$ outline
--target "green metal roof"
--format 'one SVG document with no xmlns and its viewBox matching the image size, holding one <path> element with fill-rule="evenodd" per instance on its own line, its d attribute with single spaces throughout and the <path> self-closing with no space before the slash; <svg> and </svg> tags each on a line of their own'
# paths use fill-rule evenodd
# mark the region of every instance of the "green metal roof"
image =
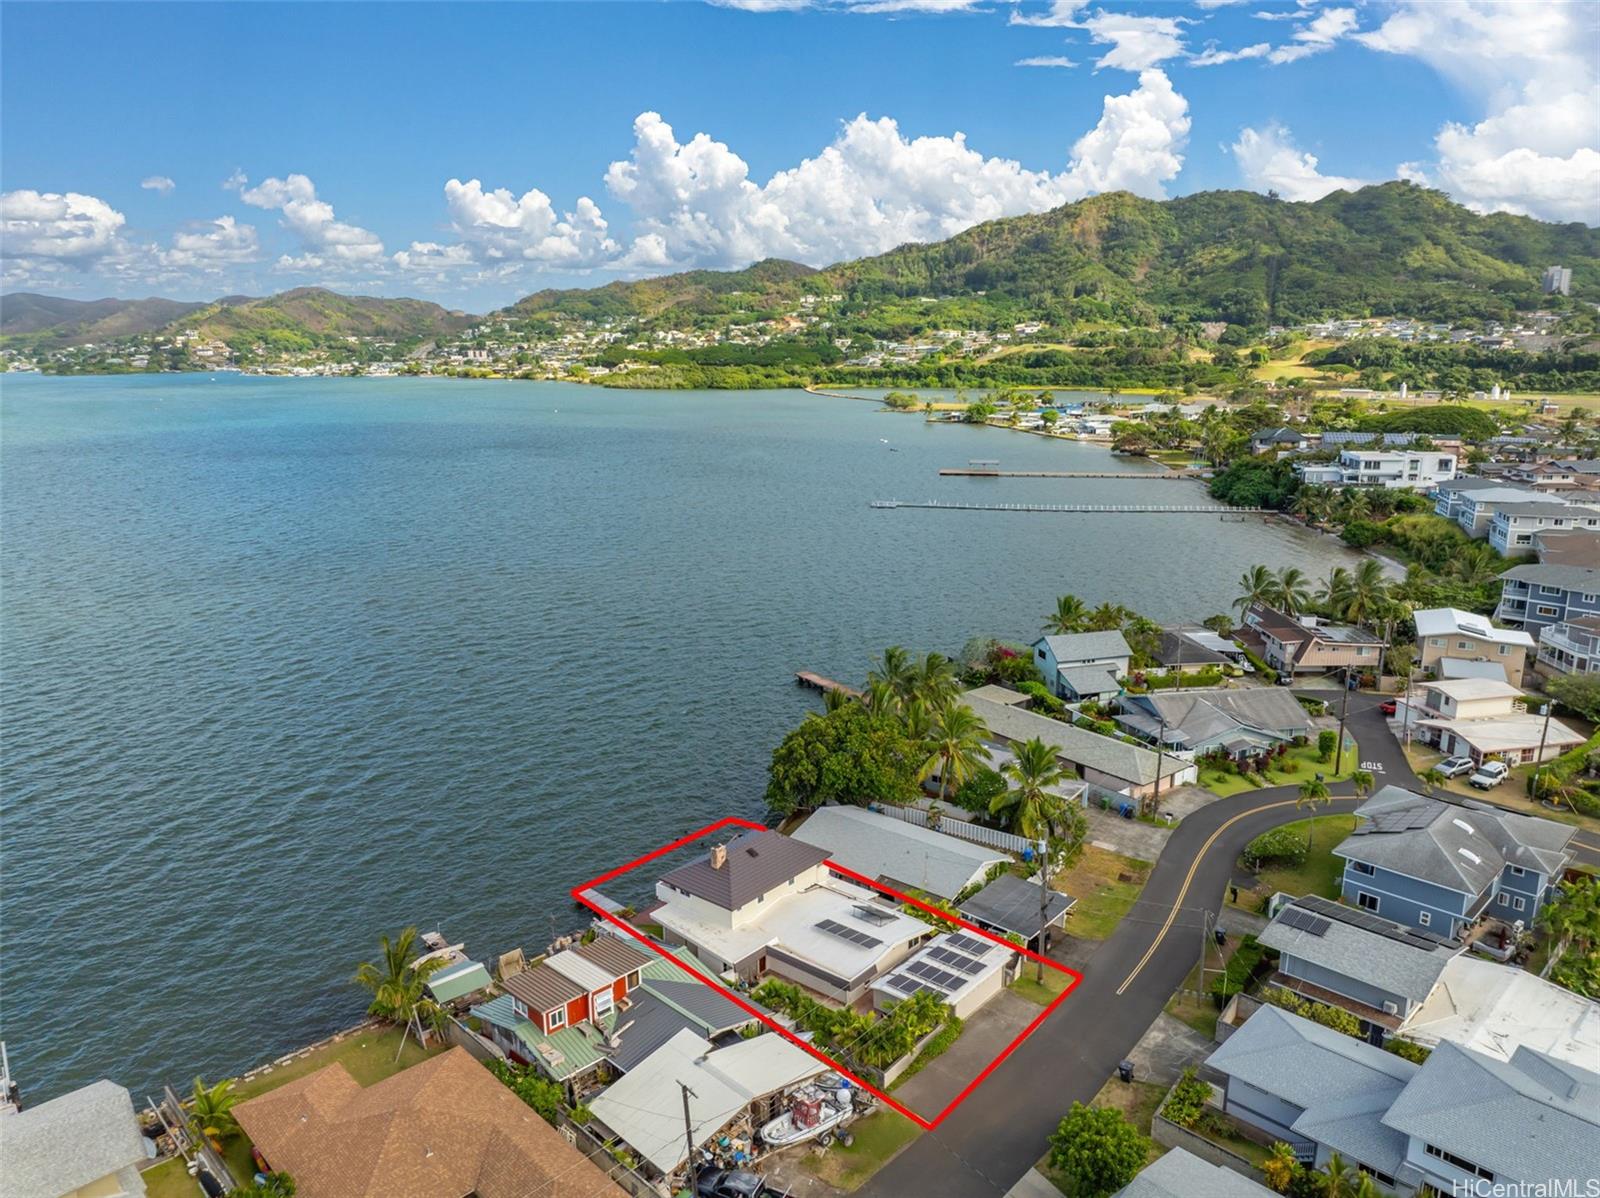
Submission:
<svg viewBox="0 0 1600 1198">
<path fill-rule="evenodd" d="M 609 1011 L 597 1024 L 587 1021 L 544 1035 L 535 1024 L 515 1014 L 510 995 L 502 995 L 484 1004 L 473 1006 L 472 1013 L 511 1032 L 525 1048 L 524 1055 L 554 1080 L 565 1081 L 586 1071 L 607 1058 L 603 1050 L 604 1039 L 616 1026 L 616 1010 Z M 553 1059 L 545 1052 L 546 1047 L 559 1055 Z"/>
<path fill-rule="evenodd" d="M 492 980 L 485 967 L 480 963 L 469 961 L 439 971 L 428 979 L 427 985 L 436 1000 L 442 1003 L 449 1002 L 486 988 L 492 984 Z"/>
</svg>

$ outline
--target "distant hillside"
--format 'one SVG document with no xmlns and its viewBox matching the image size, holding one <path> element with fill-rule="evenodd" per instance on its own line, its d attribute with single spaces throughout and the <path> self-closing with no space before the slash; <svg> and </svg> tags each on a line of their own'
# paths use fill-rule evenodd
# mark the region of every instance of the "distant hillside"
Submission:
<svg viewBox="0 0 1600 1198">
<path fill-rule="evenodd" d="M 1572 267 L 1574 294 L 1600 300 L 1600 232 L 1579 224 L 1553 225 L 1518 216 L 1474 214 L 1435 191 L 1405 183 L 1389 183 L 1298 204 L 1247 191 L 1214 191 L 1161 202 L 1122 192 L 1099 195 L 1040 214 L 995 220 L 938 243 L 905 245 L 885 254 L 816 271 L 773 259 L 739 272 L 694 272 L 588 290 L 542 292 L 516 304 L 515 312 L 651 316 L 687 320 L 728 306 L 730 292 L 745 292 L 740 307 L 779 301 L 800 292 L 844 292 L 857 310 L 922 296 L 971 298 L 957 310 L 962 317 L 1026 315 L 1055 322 L 1104 320 L 1120 324 L 1219 320 L 1245 326 L 1303 322 L 1327 316 L 1400 313 L 1444 319 L 1499 316 L 1540 303 L 1540 273 L 1553 262 Z"/>
<path fill-rule="evenodd" d="M 26 293 L 14 293 L 0 297 L 0 338 L 21 338 L 65 346 L 104 341 L 135 334 L 152 332 L 208 305 L 157 298 L 138 300 L 105 299 L 84 301 Z"/>
<path fill-rule="evenodd" d="M 270 342 L 303 341 L 310 343 L 324 338 L 354 336 L 402 340 L 449 334 L 469 327 L 476 318 L 423 300 L 349 296 L 309 286 L 258 299 L 228 298 L 184 315 L 177 325 L 229 343 L 263 340 Z"/>
<path fill-rule="evenodd" d="M 758 310 L 793 301 L 807 289 L 802 283 L 819 272 L 801 264 L 780 259 L 766 259 L 740 271 L 697 270 L 630 282 L 614 282 L 598 288 L 541 291 L 514 304 L 509 312 L 527 317 L 558 314 L 594 320 L 632 316 L 652 317 L 670 312 L 690 316 L 714 315 L 739 310 Z"/>
</svg>

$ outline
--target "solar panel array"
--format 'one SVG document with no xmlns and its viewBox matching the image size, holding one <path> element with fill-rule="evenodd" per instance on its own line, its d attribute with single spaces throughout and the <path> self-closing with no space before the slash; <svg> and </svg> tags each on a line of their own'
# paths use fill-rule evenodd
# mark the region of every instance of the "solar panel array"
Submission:
<svg viewBox="0 0 1600 1198">
<path fill-rule="evenodd" d="M 929 949 L 926 955 L 930 959 L 958 970 L 970 976 L 982 972 L 984 967 L 981 962 L 949 948 L 935 946 Z"/>
<path fill-rule="evenodd" d="M 1291 905 L 1284 908 L 1278 917 L 1280 923 L 1291 928 L 1319 937 L 1324 936 L 1331 926 L 1329 921 L 1297 907 Z"/>
<path fill-rule="evenodd" d="M 965 986 L 966 978 L 939 968 L 924 960 L 917 960 L 906 966 L 906 972 L 923 979 L 949 994 Z"/>
<path fill-rule="evenodd" d="M 950 947 L 965 953 L 982 955 L 994 946 L 993 943 L 960 933 L 954 933 L 949 935 L 946 942 Z"/>
<path fill-rule="evenodd" d="M 1350 925 L 1420 949 L 1429 950 L 1443 944 L 1453 944 L 1449 939 L 1403 927 L 1383 918 L 1355 908 L 1347 907 L 1319 896 L 1306 896 L 1296 900 L 1296 904 Z"/>
<path fill-rule="evenodd" d="M 897 973 L 888 979 L 887 984 L 895 990 L 909 997 L 924 991 L 942 995 L 942 992 L 935 987 L 908 977 L 904 974 Z"/>
<path fill-rule="evenodd" d="M 872 948 L 881 946 L 883 942 L 879 939 L 857 930 L 848 927 L 830 919 L 825 919 L 815 925 L 816 929 L 864 947 Z"/>
<path fill-rule="evenodd" d="M 855 914 L 865 922 L 880 926 L 893 922 L 896 917 L 893 913 L 880 908 L 858 905 L 853 908 Z"/>
</svg>

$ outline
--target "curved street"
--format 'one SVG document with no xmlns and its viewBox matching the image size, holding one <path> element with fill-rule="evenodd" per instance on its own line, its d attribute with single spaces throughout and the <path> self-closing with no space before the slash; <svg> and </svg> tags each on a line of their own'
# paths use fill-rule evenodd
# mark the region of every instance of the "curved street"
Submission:
<svg viewBox="0 0 1600 1198">
<path fill-rule="evenodd" d="M 983 1086 L 936 1130 L 924 1133 L 861 1191 L 876 1198 L 970 1198 L 1004 1195 L 1045 1153 L 1049 1135 L 1073 1101 L 1089 1102 L 1150 1026 L 1197 962 L 1206 911 L 1219 912 L 1238 854 L 1251 839 L 1270 828 L 1305 816 L 1295 808 L 1298 787 L 1284 785 L 1221 799 L 1191 814 L 1173 832 L 1137 903 L 1084 969 L 1084 980 L 1041 1027 L 987 1079 Z M 1347 725 L 1378 788 L 1387 783 L 1421 789 L 1372 695 L 1350 695 Z M 1357 805 L 1348 782 L 1331 786 L 1335 796 L 1325 813 L 1350 811 Z M 1578 859 L 1600 866 L 1600 838 L 1582 837 L 1576 842 Z"/>
</svg>

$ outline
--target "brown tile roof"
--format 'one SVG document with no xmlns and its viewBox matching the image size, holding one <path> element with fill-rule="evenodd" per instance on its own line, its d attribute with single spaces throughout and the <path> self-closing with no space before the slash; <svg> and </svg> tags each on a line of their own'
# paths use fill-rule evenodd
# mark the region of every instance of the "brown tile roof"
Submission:
<svg viewBox="0 0 1600 1198">
<path fill-rule="evenodd" d="M 827 859 L 828 854 L 823 850 L 768 829 L 743 833 L 726 846 L 726 861 L 721 868 L 712 868 L 708 855 L 667 873 L 661 880 L 682 892 L 705 899 L 726 910 L 735 910 Z"/>
<path fill-rule="evenodd" d="M 233 1114 L 271 1166 L 295 1177 L 298 1198 L 521 1198 L 622 1198 L 623 1192 L 536 1113 L 459 1046 L 363 1089 L 339 1062 L 238 1105 Z"/>
<path fill-rule="evenodd" d="M 568 1002 L 585 994 L 585 989 L 544 962 L 534 968 L 511 975 L 503 980 L 502 985 L 505 990 L 523 1002 L 530 1010 L 547 1011 L 562 1006 Z"/>
<path fill-rule="evenodd" d="M 592 942 L 575 946 L 574 950 L 578 955 L 619 978 L 638 970 L 654 959 L 652 955 L 614 935 L 600 934 Z"/>
</svg>

